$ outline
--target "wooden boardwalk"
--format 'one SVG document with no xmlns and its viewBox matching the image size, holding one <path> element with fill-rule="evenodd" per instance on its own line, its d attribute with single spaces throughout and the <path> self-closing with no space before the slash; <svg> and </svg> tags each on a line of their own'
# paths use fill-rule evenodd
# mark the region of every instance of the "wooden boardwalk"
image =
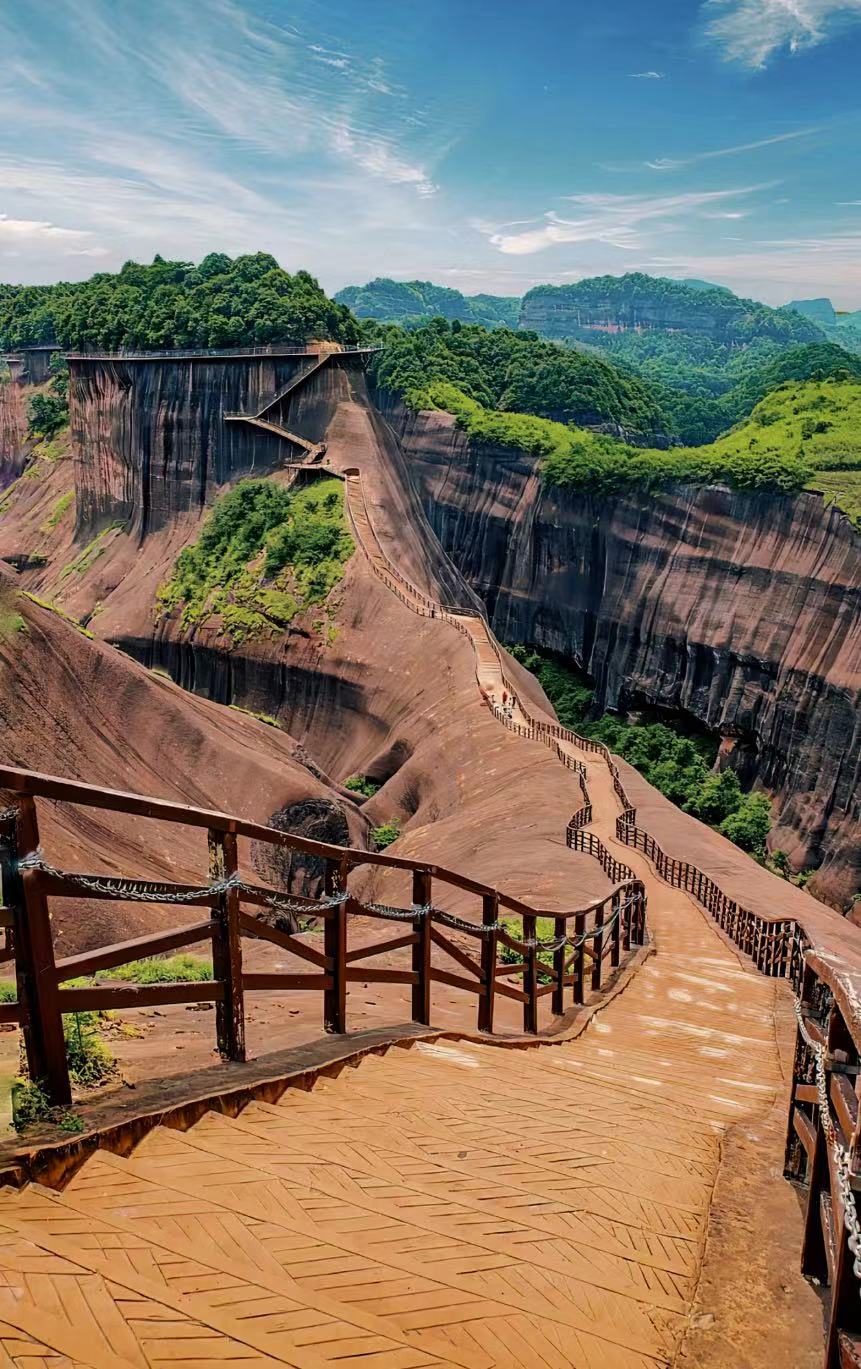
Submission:
<svg viewBox="0 0 861 1369">
<path fill-rule="evenodd" d="M 649 883 L 650 923 L 657 952 L 575 1041 L 522 1051 L 461 1042 L 419 1043 L 368 1058 L 308 1091 L 289 1090 L 278 1105 L 252 1103 L 234 1121 L 211 1113 L 185 1134 L 157 1127 L 127 1159 L 99 1151 L 61 1194 L 32 1186 L 0 1193 L 0 1365 L 201 1365 L 234 1361 L 316 1366 L 331 1363 L 411 1369 L 426 1365 L 635 1367 L 671 1363 L 692 1306 L 724 1129 L 760 1116 L 771 1106 L 779 1079 L 772 1008 L 776 984 L 746 969 L 686 894 L 657 882 L 641 855 L 623 850 Z M 598 830 L 609 845 L 617 802 L 605 764 L 587 761 Z"/>
<path fill-rule="evenodd" d="M 778 982 L 755 973 L 687 894 L 658 880 L 646 858 L 614 837 L 620 804 L 605 760 L 564 743 L 586 765 L 596 834 L 647 886 L 653 955 L 575 1039 L 521 1050 L 467 1041 L 413 1042 L 319 1080 L 311 1091 L 289 1088 L 277 1105 L 253 1101 L 234 1120 L 211 1112 L 186 1133 L 158 1126 L 126 1157 L 96 1152 L 61 1193 L 37 1187 L 0 1191 L 0 1367 L 202 1366 L 225 1362 L 400 1369 L 439 1365 L 516 1369 L 639 1369 L 672 1363 L 686 1331 L 698 1280 L 724 1133 L 771 1109 L 780 1080 L 774 1011 Z M 459 622 L 476 640 L 478 680 L 491 697 L 500 690 L 501 668 L 479 619 Z M 360 505 L 351 509 L 359 538 L 385 578 L 394 573 Z M 421 590 L 392 586 L 417 612 L 431 612 Z"/>
</svg>

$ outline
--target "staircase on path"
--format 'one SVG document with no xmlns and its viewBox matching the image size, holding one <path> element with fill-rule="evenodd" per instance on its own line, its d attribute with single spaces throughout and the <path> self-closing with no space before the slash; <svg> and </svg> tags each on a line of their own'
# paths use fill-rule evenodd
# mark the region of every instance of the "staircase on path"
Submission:
<svg viewBox="0 0 861 1369">
<path fill-rule="evenodd" d="M 418 1041 L 370 1056 L 307 1089 L 288 1088 L 276 1104 L 252 1100 L 234 1119 L 210 1111 L 186 1132 L 157 1125 L 126 1158 L 101 1150 L 92 1156 L 61 1193 L 34 1185 L 0 1191 L 0 1363 L 20 1366 L 193 1366 L 233 1362 L 396 1369 L 449 1365 L 519 1369 L 641 1369 L 672 1364 L 690 1323 L 723 1139 L 730 1128 L 765 1117 L 782 1082 L 775 1039 L 777 981 L 753 973 L 689 895 L 658 880 L 645 857 L 617 840 L 615 823 L 622 806 L 606 761 L 566 740 L 561 746 L 586 766 L 595 833 L 647 884 L 653 954 L 576 1037 L 526 1051 L 470 1041 Z M 500 663 L 481 619 L 446 613 L 396 572 L 375 535 L 356 477 L 348 474 L 349 509 L 358 540 L 377 571 L 419 613 L 452 619 L 476 641 L 479 682 L 495 688 Z"/>
</svg>

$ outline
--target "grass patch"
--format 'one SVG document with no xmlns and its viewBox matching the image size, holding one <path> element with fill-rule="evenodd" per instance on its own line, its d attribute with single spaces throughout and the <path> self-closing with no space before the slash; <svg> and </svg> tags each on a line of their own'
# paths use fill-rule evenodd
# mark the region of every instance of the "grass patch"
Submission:
<svg viewBox="0 0 861 1369">
<path fill-rule="evenodd" d="M 125 525 L 119 521 L 114 521 L 99 533 L 77 554 L 73 560 L 61 569 L 60 578 L 65 579 L 74 574 L 81 576 L 87 572 L 93 564 L 107 549 L 107 539 L 113 534 L 121 530 Z"/>
<path fill-rule="evenodd" d="M 86 628 L 72 616 L 56 604 L 43 599 L 28 591 L 22 591 L 33 603 L 51 612 L 73 627 L 82 635 L 93 641 L 94 634 Z"/>
<path fill-rule="evenodd" d="M 233 645 L 282 633 L 304 608 L 323 603 L 342 578 L 345 564 L 355 549 L 345 521 L 342 482 L 328 478 L 295 491 L 266 480 L 244 480 L 217 501 L 196 543 L 179 554 L 172 577 L 158 591 L 157 608 L 162 615 L 178 611 L 184 629 L 217 618 Z"/>
<path fill-rule="evenodd" d="M 232 703 L 229 708 L 235 711 L 242 713 L 255 719 L 260 722 L 277 729 L 281 730 L 282 726 L 278 719 L 271 715 L 266 713 L 254 711 Z"/>
<path fill-rule="evenodd" d="M 41 526 L 40 531 L 46 533 L 52 531 L 59 523 L 73 502 L 74 498 L 74 491 L 70 491 L 58 497 L 55 502 L 50 513 Z"/>
<path fill-rule="evenodd" d="M 149 957 L 107 970 L 97 972 L 94 978 L 96 982 L 112 981 L 127 982 L 143 985 L 180 982 L 202 982 L 211 980 L 213 975 L 212 960 L 186 953 L 181 953 L 170 957 Z"/>
</svg>

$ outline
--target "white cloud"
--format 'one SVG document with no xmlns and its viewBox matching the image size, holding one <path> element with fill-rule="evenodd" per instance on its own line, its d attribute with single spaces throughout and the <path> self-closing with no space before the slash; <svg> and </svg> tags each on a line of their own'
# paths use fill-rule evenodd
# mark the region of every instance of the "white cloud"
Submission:
<svg viewBox="0 0 861 1369">
<path fill-rule="evenodd" d="M 40 239 L 60 240 L 70 242 L 88 238 L 92 236 L 88 231 L 64 228 L 47 221 L 16 219 L 0 212 L 0 239 L 19 240 L 17 241 Z"/>
<path fill-rule="evenodd" d="M 507 232 L 506 225 L 475 224 L 499 252 L 511 255 L 528 255 L 556 245 L 597 242 L 625 250 L 642 250 L 645 241 L 643 226 L 648 224 L 652 231 L 669 232 L 677 227 L 676 218 L 693 215 L 711 205 L 753 193 L 765 186 L 751 186 L 718 191 L 692 192 L 661 196 L 633 196 L 606 194 L 580 194 L 564 198 L 584 211 L 580 218 L 563 218 L 554 211 L 547 211 L 542 218 L 518 233 Z"/>
<path fill-rule="evenodd" d="M 660 158 L 644 163 L 649 169 L 662 171 L 672 171 L 707 161 L 745 153 L 806 137 L 821 131 L 818 126 L 787 132 L 750 142 L 693 154 L 682 158 Z"/>
<path fill-rule="evenodd" d="M 653 70 L 643 71 L 644 72 L 631 73 L 632 79 L 660 80 L 664 79 L 664 73 Z"/>
<path fill-rule="evenodd" d="M 418 194 L 424 197 L 435 195 L 437 188 L 423 168 L 404 159 L 389 141 L 358 132 L 343 121 L 332 128 L 331 147 L 339 155 L 350 161 L 362 171 L 396 185 L 408 185 L 414 187 Z"/>
<path fill-rule="evenodd" d="M 830 38 L 841 25 L 853 24 L 861 20 L 861 0 L 706 0 L 705 13 L 713 15 L 706 27 L 707 36 L 717 44 L 726 60 L 736 62 L 753 69 L 763 69 L 774 55 L 784 50 L 794 53 L 819 44 Z"/>
</svg>

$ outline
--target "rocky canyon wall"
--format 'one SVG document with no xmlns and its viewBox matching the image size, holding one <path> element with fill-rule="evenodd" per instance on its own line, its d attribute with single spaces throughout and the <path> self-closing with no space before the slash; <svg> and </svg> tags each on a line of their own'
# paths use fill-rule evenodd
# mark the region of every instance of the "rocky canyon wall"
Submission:
<svg viewBox="0 0 861 1369">
<path fill-rule="evenodd" d="M 846 519 L 815 496 L 775 497 L 717 487 L 685 487 L 652 495 L 597 499 L 540 485 L 537 459 L 511 450 L 473 449 L 448 414 L 411 415 L 389 403 L 387 417 L 400 437 L 425 511 L 445 550 L 485 602 L 500 639 L 538 644 L 574 659 L 594 680 L 600 709 L 647 705 L 683 712 L 723 738 L 723 760 L 774 794 L 776 823 L 770 844 L 788 851 L 798 867 L 822 863 L 812 887 L 838 904 L 849 898 L 861 880 L 859 777 L 861 769 L 861 599 L 859 539 Z"/>
<path fill-rule="evenodd" d="M 22 472 L 26 463 L 27 451 L 27 415 L 28 393 L 4 367 L 0 358 L 0 491 L 12 483 Z"/>
<path fill-rule="evenodd" d="M 313 358 L 266 355 L 232 359 L 171 357 L 144 360 L 91 358 L 74 358 L 71 362 L 72 427 L 78 458 L 76 477 L 78 532 L 92 535 L 116 520 L 141 536 L 163 527 L 176 517 L 201 508 L 215 487 L 244 474 L 264 474 L 281 466 L 292 448 L 279 436 L 243 423 L 225 422 L 225 413 L 255 413 L 296 375 L 311 364 Z"/>
</svg>

